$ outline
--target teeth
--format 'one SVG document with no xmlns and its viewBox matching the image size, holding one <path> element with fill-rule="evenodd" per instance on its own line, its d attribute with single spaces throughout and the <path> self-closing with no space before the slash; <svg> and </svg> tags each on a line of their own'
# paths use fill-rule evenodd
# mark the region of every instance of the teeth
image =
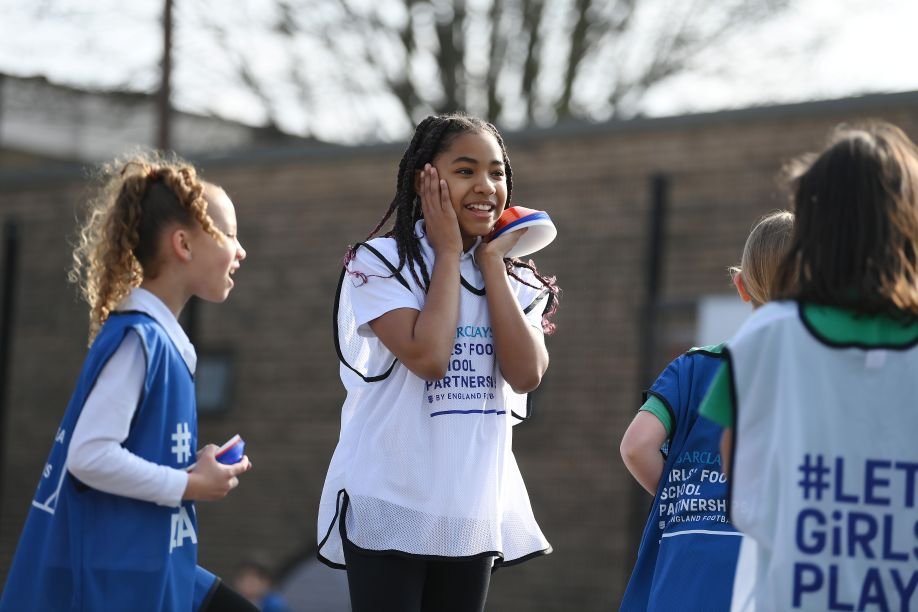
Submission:
<svg viewBox="0 0 918 612">
<path fill-rule="evenodd" d="M 487 204 L 471 204 L 467 207 L 475 210 L 486 211 L 490 211 L 494 206 Z"/>
</svg>

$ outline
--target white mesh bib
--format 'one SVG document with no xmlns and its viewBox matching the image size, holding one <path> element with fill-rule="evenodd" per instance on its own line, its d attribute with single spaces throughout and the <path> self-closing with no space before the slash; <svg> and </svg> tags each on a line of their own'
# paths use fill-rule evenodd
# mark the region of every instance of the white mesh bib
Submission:
<svg viewBox="0 0 918 612">
<path fill-rule="evenodd" d="M 551 550 L 533 517 L 529 499 L 511 448 L 513 414 L 526 415 L 526 396 L 514 393 L 502 377 L 497 366 L 482 279 L 470 251 L 462 255 L 460 266 L 463 282 L 454 348 L 446 377 L 436 381 L 424 381 L 402 366 L 373 334 L 368 322 L 395 308 L 423 309 L 426 295 L 406 270 L 393 274 L 398 260 L 394 239 L 381 238 L 360 247 L 348 268 L 359 275 L 344 273 L 336 305 L 336 332 L 341 362 L 340 373 L 348 394 L 342 411 L 341 435 L 330 465 L 321 500 L 318 520 L 319 556 L 329 564 L 343 567 L 342 537 L 361 549 L 398 552 L 425 557 L 466 557 L 492 555 L 505 564 Z M 515 292 L 532 325 L 540 329 L 545 292 L 510 279 Z M 418 226 L 429 271 L 434 257 Z"/>
<path fill-rule="evenodd" d="M 728 343 L 736 405 L 735 453 L 732 480 L 731 517 L 736 527 L 756 540 L 754 599 L 757 611 L 852 609 L 914 609 L 918 604 L 918 449 L 918 346 L 870 347 L 855 341 L 842 346 L 820 339 L 804 322 L 795 302 L 770 303 L 757 311 Z"/>
</svg>

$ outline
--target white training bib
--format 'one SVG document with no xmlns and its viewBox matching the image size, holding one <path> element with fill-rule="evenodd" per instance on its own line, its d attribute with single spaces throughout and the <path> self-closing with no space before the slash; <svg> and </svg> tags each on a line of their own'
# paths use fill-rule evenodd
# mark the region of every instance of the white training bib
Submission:
<svg viewBox="0 0 918 612">
<path fill-rule="evenodd" d="M 483 281 L 473 258 L 474 248 L 461 256 L 460 312 L 448 371 L 443 378 L 429 382 L 418 377 L 397 361 L 375 336 L 367 323 L 396 308 L 422 309 L 427 296 L 406 267 L 397 272 L 398 256 L 394 239 L 380 237 L 359 248 L 343 279 L 336 310 L 341 377 L 348 394 L 343 407 L 341 436 L 330 465 L 320 505 L 318 525 L 321 557 L 333 565 L 343 565 L 342 536 L 361 549 L 440 557 L 497 556 L 506 564 L 550 549 L 533 516 L 528 496 L 511 448 L 513 418 L 525 416 L 527 397 L 513 392 L 497 366 Z M 527 270 L 520 270 L 532 287 L 510 278 L 512 286 L 532 325 L 539 330 L 547 296 L 540 282 Z M 422 221 L 417 227 L 428 271 L 433 270 L 433 252 L 423 237 Z"/>
<path fill-rule="evenodd" d="M 736 432 L 731 517 L 735 525 L 758 542 L 754 594 L 757 611 L 809 610 L 916 609 L 918 605 L 918 354 L 917 346 L 878 347 L 861 344 L 837 345 L 820 338 L 805 324 L 796 302 L 771 303 L 758 310 L 728 344 L 736 401 Z"/>
</svg>

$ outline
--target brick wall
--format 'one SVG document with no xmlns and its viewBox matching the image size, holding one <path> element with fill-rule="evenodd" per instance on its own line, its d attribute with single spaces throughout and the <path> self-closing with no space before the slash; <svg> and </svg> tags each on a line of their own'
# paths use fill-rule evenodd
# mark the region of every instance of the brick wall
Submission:
<svg viewBox="0 0 918 612">
<path fill-rule="evenodd" d="M 547 339 L 553 365 L 536 395 L 537 419 L 516 429 L 515 449 L 540 524 L 556 550 L 552 555 L 495 574 L 489 609 L 539 611 L 606 610 L 615 608 L 627 578 L 648 498 L 631 481 L 617 454 L 620 438 L 640 402 L 638 320 L 643 290 L 650 175 L 661 172 L 670 178 L 671 194 L 661 292 L 665 300 L 690 303 L 706 294 L 732 292 L 724 268 L 738 261 L 749 228 L 762 213 L 787 205 L 777 180 L 780 165 L 794 154 L 818 148 L 834 124 L 863 116 L 888 118 L 918 138 L 916 96 L 903 94 L 661 120 L 646 120 L 505 134 L 515 177 L 515 201 L 549 211 L 559 230 L 558 240 L 536 257 L 541 271 L 557 275 L 564 291 L 556 335 Z M 342 392 L 331 335 L 331 306 L 345 246 L 364 237 L 382 214 L 394 190 L 396 168 L 404 145 L 345 149 L 301 149 L 202 161 L 205 177 L 223 185 L 236 203 L 241 239 L 249 254 L 227 304 L 198 306 L 199 349 L 230 349 L 236 370 L 231 405 L 225 414 L 201 418 L 201 439 L 219 442 L 239 431 L 246 439 L 255 468 L 227 501 L 199 505 L 201 562 L 217 572 L 229 572 L 240 551 L 252 551 L 280 564 L 315 547 L 315 513 L 327 464 L 337 439 Z M 0 180 L 0 220 L 18 217 L 21 247 L 12 364 L 5 432 L 0 513 L 0 577 L 4 576 L 38 475 L 84 354 L 85 309 L 65 280 L 74 212 L 84 184 L 77 173 L 62 173 L 35 180 Z M 660 329 L 683 328 L 655 354 L 656 368 L 690 343 L 683 330 L 693 319 L 684 313 L 659 322 Z"/>
</svg>

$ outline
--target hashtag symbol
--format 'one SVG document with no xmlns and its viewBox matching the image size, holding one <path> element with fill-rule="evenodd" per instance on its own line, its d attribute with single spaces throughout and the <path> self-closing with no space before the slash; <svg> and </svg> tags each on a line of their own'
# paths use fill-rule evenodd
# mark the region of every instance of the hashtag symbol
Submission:
<svg viewBox="0 0 918 612">
<path fill-rule="evenodd" d="M 171 447 L 171 451 L 176 455 L 178 464 L 186 463 L 191 454 L 191 445 L 190 447 L 191 434 L 189 431 L 187 422 L 177 423 L 176 433 L 171 434 L 171 439 L 175 444 Z"/>
<path fill-rule="evenodd" d="M 823 491 L 829 488 L 830 484 L 827 480 L 830 470 L 824 463 L 822 454 L 815 455 L 815 461 L 811 460 L 811 454 L 805 454 L 804 461 L 798 468 L 802 475 L 801 479 L 798 483 L 803 490 L 804 499 L 810 499 L 810 494 L 812 491 L 814 500 L 821 500 Z"/>
</svg>

